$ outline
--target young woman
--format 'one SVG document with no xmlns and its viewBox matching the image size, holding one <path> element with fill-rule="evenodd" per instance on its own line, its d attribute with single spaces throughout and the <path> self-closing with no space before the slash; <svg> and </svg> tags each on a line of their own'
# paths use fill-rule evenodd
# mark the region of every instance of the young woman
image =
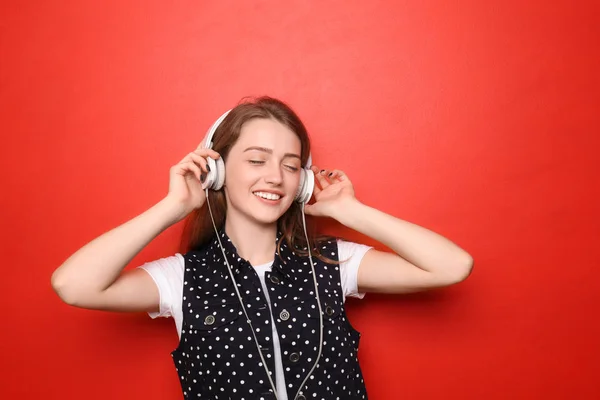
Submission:
<svg viewBox="0 0 600 400">
<path fill-rule="evenodd" d="M 303 169 L 309 161 L 310 145 L 306 129 L 296 114 L 282 101 L 264 97 L 242 102 L 214 124 L 210 134 L 200 146 L 171 168 L 168 195 L 144 213 L 91 241 L 66 260 L 52 275 L 53 288 L 64 302 L 81 308 L 121 311 L 147 311 L 152 316 L 174 317 L 181 342 L 172 354 L 185 398 L 236 399 L 363 399 L 368 397 L 357 357 L 359 334 L 346 319 L 344 300 L 347 295 L 362 298 L 365 292 L 402 293 L 450 285 L 464 280 L 472 270 L 473 258 L 458 246 L 434 232 L 386 214 L 364 204 L 355 197 L 352 182 L 343 171 L 317 168 Z M 135 255 L 163 230 L 187 217 L 187 252 L 151 262 L 132 270 L 122 271 Z M 314 217 L 329 217 L 389 247 L 394 253 L 377 251 L 368 246 L 314 234 L 305 228 L 304 213 Z M 313 204 L 306 204 L 312 194 Z"/>
</svg>

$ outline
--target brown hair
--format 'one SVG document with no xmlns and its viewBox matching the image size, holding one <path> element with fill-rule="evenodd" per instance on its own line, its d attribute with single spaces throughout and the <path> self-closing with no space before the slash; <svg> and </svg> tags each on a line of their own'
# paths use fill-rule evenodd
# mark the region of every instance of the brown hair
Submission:
<svg viewBox="0 0 600 400">
<path fill-rule="evenodd" d="M 302 167 L 306 165 L 310 152 L 310 141 L 306 128 L 300 119 L 288 105 L 281 101 L 267 96 L 255 98 L 245 98 L 234 108 L 229 113 L 216 130 L 212 142 L 212 149 L 219 153 L 225 163 L 232 147 L 237 141 L 240 135 L 243 124 L 252 119 L 259 118 L 264 118 L 276 120 L 290 129 L 297 135 L 301 143 L 301 161 Z M 214 230 L 207 206 L 193 211 L 187 218 L 181 244 L 185 252 L 199 249 L 210 242 L 214 235 Z M 284 239 L 291 250 L 302 256 L 308 256 L 308 252 L 302 249 L 306 244 L 302 221 L 301 206 L 298 202 L 293 201 L 290 207 L 277 221 L 277 227 L 283 234 L 277 245 L 277 255 Z M 225 221 L 227 206 L 225 195 L 222 190 L 217 191 L 209 190 L 208 194 L 214 220 L 218 231 L 222 228 Z M 331 263 L 336 261 L 322 255 L 319 249 L 318 243 L 325 240 L 331 239 L 331 237 L 322 235 L 317 236 L 314 232 L 314 222 L 310 216 L 306 216 L 307 232 L 313 255 L 323 261 Z"/>
</svg>

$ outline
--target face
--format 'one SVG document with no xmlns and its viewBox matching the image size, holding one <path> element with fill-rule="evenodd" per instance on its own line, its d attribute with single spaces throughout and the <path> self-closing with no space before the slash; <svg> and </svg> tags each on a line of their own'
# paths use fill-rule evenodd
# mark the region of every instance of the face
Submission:
<svg viewBox="0 0 600 400">
<path fill-rule="evenodd" d="M 227 218 L 243 218 L 252 222 L 262 224 L 271 224 L 276 222 L 287 210 L 293 202 L 299 184 L 301 163 L 300 155 L 301 151 L 301 142 L 294 132 L 284 125 L 272 119 L 257 119 L 246 122 L 242 127 L 240 136 L 230 151 L 225 164 L 225 192 L 228 206 L 227 213 Z"/>
</svg>

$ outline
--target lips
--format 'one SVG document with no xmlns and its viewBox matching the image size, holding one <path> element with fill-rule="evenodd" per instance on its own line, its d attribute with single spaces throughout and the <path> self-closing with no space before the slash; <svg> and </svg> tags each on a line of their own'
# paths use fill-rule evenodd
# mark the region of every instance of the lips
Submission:
<svg viewBox="0 0 600 400">
<path fill-rule="evenodd" d="M 272 192 L 262 191 L 253 192 L 254 195 L 260 198 L 273 201 L 279 200 L 282 196 L 281 194 Z"/>
</svg>

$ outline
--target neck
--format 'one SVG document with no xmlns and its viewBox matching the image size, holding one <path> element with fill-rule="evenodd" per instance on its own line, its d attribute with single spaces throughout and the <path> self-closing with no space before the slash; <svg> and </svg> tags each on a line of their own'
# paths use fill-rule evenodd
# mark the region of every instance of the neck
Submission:
<svg viewBox="0 0 600 400">
<path fill-rule="evenodd" d="M 228 215 L 225 222 L 225 232 L 235 246 L 239 256 L 245 259 L 253 266 L 264 264 L 273 261 L 276 248 L 277 223 L 262 225 Z"/>
</svg>

